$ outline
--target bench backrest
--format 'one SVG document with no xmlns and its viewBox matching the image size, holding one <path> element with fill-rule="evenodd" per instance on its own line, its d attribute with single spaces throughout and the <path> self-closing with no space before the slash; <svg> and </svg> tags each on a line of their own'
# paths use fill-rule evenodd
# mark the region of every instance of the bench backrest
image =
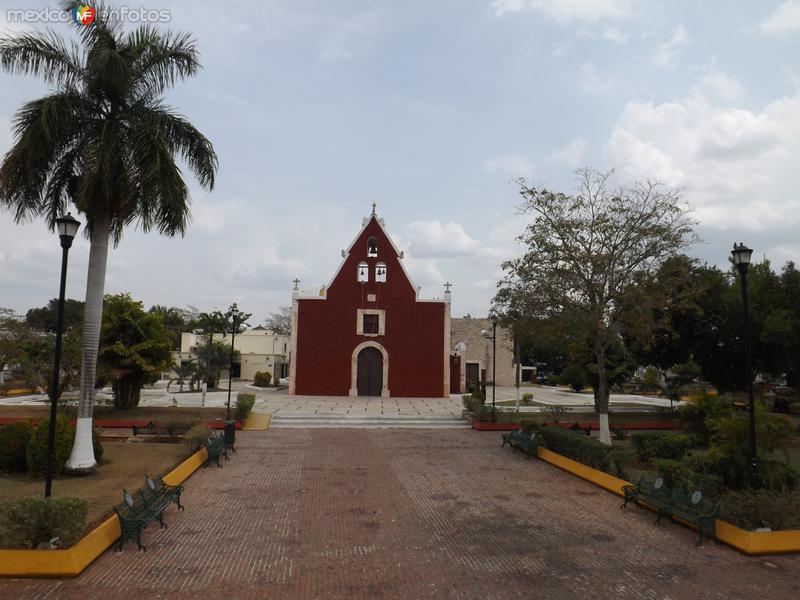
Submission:
<svg viewBox="0 0 800 600">
<path fill-rule="evenodd" d="M 642 476 L 638 484 L 640 493 L 655 498 L 667 500 L 670 500 L 672 492 L 667 486 L 664 477 L 659 475 L 660 476 L 654 477 Z"/>
<path fill-rule="evenodd" d="M 717 516 L 719 511 L 719 503 L 708 499 L 698 490 L 688 493 L 676 489 L 672 491 L 671 504 L 680 511 L 689 514 L 694 514 L 706 516 Z"/>
</svg>

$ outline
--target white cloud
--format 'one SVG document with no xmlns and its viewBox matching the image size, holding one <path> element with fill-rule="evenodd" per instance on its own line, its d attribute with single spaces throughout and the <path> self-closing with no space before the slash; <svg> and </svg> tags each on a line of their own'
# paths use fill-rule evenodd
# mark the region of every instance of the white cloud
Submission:
<svg viewBox="0 0 800 600">
<path fill-rule="evenodd" d="M 568 166 L 572 168 L 580 166 L 583 160 L 584 154 L 588 145 L 587 141 L 580 137 L 574 139 L 565 147 L 555 151 L 551 155 L 552 158 L 563 162 Z"/>
<path fill-rule="evenodd" d="M 471 259 L 494 258 L 498 256 L 497 250 L 467 234 L 462 225 L 454 222 L 441 223 L 438 219 L 428 221 L 415 221 L 406 226 L 404 230 L 404 239 L 411 255 L 417 259 L 462 257 Z"/>
<path fill-rule="evenodd" d="M 581 65 L 578 80 L 581 87 L 585 92 L 598 95 L 607 93 L 615 87 L 616 83 L 611 77 L 592 62 Z"/>
<path fill-rule="evenodd" d="M 774 35 L 783 35 L 800 32 L 800 2 L 793 0 L 781 3 L 777 8 L 766 20 L 761 23 L 760 28 L 762 32 Z"/>
<path fill-rule="evenodd" d="M 602 34 L 603 38 L 614 43 L 622 44 L 626 44 L 628 40 L 628 35 L 615 27 L 609 27 L 604 30 Z"/>
<path fill-rule="evenodd" d="M 490 4 L 490 9 L 497 17 L 529 10 L 543 13 L 557 21 L 562 22 L 580 21 L 593 22 L 605 19 L 617 19 L 626 17 L 631 13 L 633 0 L 495 0 Z"/>
<path fill-rule="evenodd" d="M 796 226 L 800 218 L 800 205 L 796 194 L 800 181 L 800 175 L 796 167 L 800 154 L 800 95 L 774 101 L 759 111 L 736 109 L 713 103 L 699 93 L 683 101 L 660 104 L 629 102 L 617 120 L 606 146 L 606 153 L 611 165 L 618 167 L 623 175 L 635 179 L 656 178 L 670 185 L 684 188 L 686 200 L 695 207 L 698 220 L 705 226 L 721 230 L 737 228 L 753 231 Z"/>
<path fill-rule="evenodd" d="M 710 68 L 700 83 L 699 89 L 706 94 L 725 102 L 731 102 L 740 99 L 747 91 L 745 87 L 738 79 L 715 68 Z"/>
<path fill-rule="evenodd" d="M 484 163 L 484 169 L 490 173 L 500 173 L 515 177 L 530 177 L 534 174 L 536 167 L 535 161 L 531 158 L 525 155 L 518 153 L 512 153 L 510 154 L 502 155 L 488 159 Z"/>
<path fill-rule="evenodd" d="M 651 64 L 659 68 L 670 69 L 674 68 L 677 59 L 683 47 L 690 43 L 690 39 L 686 31 L 685 27 L 681 24 L 674 29 L 669 40 L 658 47 L 651 59 Z"/>
</svg>

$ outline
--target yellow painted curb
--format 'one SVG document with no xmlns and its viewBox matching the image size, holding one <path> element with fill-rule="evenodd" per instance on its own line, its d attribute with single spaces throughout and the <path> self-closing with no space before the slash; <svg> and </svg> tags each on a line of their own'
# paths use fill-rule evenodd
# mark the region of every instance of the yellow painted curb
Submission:
<svg viewBox="0 0 800 600">
<path fill-rule="evenodd" d="M 251 412 L 242 427 L 243 430 L 268 430 L 271 419 L 271 414 L 263 413 L 257 413 Z"/>
<path fill-rule="evenodd" d="M 792 553 L 800 553 L 800 530 L 791 530 L 767 532 L 755 532 L 745 530 L 725 521 L 717 519 L 716 524 L 716 534 L 718 540 L 748 555 L 758 555 Z M 597 485 L 620 496 L 624 496 L 622 486 L 632 484 L 603 472 L 541 447 L 537 451 L 537 455 L 540 459 Z M 694 529 L 693 525 L 680 521 Z"/>
<path fill-rule="evenodd" d="M 73 577 L 78 575 L 115 542 L 120 538 L 120 528 L 117 516 L 113 515 L 71 547 L 63 550 L 0 550 L 0 576 L 11 577 Z M 184 461 L 163 478 L 166 484 L 177 485 L 184 481 L 207 460 L 207 450 L 203 448 Z"/>
</svg>

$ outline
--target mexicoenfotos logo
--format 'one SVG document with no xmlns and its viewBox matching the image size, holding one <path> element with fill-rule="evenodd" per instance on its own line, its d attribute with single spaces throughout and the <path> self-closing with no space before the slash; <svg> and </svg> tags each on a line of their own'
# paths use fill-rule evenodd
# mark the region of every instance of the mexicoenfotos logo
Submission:
<svg viewBox="0 0 800 600">
<path fill-rule="evenodd" d="M 96 15 L 96 9 L 88 5 L 82 5 L 84 6 L 77 7 L 71 12 L 75 23 L 87 26 L 94 22 Z"/>
</svg>

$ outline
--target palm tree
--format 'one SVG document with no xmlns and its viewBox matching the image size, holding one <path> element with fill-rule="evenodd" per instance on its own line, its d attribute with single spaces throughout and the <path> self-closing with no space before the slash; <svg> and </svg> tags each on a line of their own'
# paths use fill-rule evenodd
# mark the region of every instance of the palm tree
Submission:
<svg viewBox="0 0 800 600">
<path fill-rule="evenodd" d="M 9 73 L 36 75 L 54 88 L 48 95 L 24 104 L 14 118 L 14 144 L 0 166 L 0 204 L 11 210 L 17 222 L 43 215 L 51 228 L 70 202 L 85 216 L 90 243 L 83 337 L 81 388 L 76 437 L 67 466 L 72 470 L 92 470 L 96 464 L 91 441 L 93 405 L 107 257 L 109 241 L 118 244 L 126 226 L 136 223 L 146 232 L 154 228 L 168 237 L 185 231 L 190 212 L 188 190 L 177 161 L 182 159 L 205 189 L 212 190 L 218 163 L 211 143 L 194 126 L 163 103 L 160 95 L 178 81 L 195 74 L 200 67 L 194 40 L 187 34 L 175 34 L 144 25 L 126 33 L 105 6 L 96 5 L 97 16 L 93 25 L 76 25 L 80 32 L 77 41 L 67 42 L 52 31 L 24 33 L 0 38 L 0 66 Z M 64 10 L 71 10 L 82 2 L 64 2 Z"/>
</svg>

